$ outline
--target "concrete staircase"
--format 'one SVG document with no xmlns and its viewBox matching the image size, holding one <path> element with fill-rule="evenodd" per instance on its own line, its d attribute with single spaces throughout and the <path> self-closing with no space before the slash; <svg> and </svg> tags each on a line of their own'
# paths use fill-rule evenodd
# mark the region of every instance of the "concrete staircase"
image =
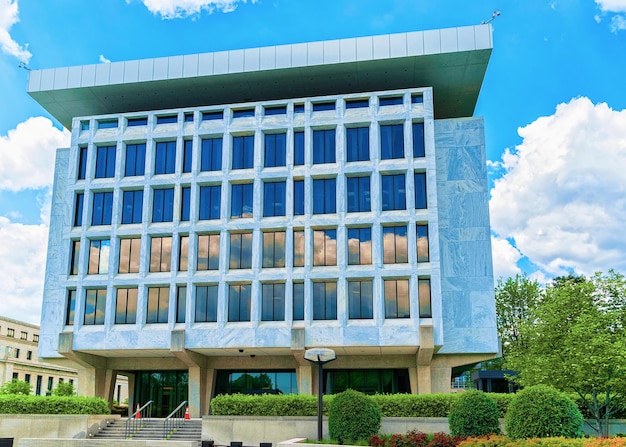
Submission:
<svg viewBox="0 0 626 447">
<path fill-rule="evenodd" d="M 180 428 L 176 429 L 168 438 L 168 440 L 175 441 L 197 441 L 199 447 L 201 443 L 202 423 L 202 419 L 191 419 L 184 420 Z M 163 428 L 164 420 L 152 418 L 142 420 L 142 427 L 129 439 L 136 440 L 163 440 Z M 118 419 L 97 433 L 94 439 L 125 439 L 125 429 L 126 419 Z"/>
</svg>

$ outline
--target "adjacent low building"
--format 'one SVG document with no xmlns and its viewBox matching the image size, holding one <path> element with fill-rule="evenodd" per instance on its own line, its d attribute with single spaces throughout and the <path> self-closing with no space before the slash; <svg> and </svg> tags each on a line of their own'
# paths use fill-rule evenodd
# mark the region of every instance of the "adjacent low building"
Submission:
<svg viewBox="0 0 626 447">
<path fill-rule="evenodd" d="M 491 25 L 458 28 L 31 71 L 28 92 L 72 133 L 71 146 L 57 151 L 39 354 L 45 358 L 78 362 L 81 391 L 111 398 L 116 373 L 129 376 L 132 405 L 154 401 L 154 413 L 164 415 L 187 399 L 193 416 L 207 413 L 211 397 L 220 393 L 316 393 L 316 370 L 302 356 L 311 347 L 334 348 L 338 359 L 326 366 L 324 384 L 327 394 L 352 387 L 367 392 L 449 393 L 451 368 L 493 357 L 497 347 L 483 118 L 472 117 L 492 48 Z"/>
</svg>

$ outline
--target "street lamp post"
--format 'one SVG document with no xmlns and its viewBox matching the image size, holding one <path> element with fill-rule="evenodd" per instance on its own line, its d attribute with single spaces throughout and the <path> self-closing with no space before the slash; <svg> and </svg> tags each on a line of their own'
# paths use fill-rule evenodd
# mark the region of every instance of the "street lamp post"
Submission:
<svg viewBox="0 0 626 447">
<path fill-rule="evenodd" d="M 318 365 L 318 432 L 318 441 L 322 441 L 322 407 L 323 385 L 323 365 L 332 361 L 336 358 L 335 352 L 331 349 L 325 348 L 314 348 L 305 351 L 304 358 L 309 361 Z"/>
</svg>

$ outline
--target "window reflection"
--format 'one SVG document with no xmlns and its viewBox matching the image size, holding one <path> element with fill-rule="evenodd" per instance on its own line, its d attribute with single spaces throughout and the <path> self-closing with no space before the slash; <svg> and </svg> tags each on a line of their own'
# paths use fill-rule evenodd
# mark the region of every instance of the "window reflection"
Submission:
<svg viewBox="0 0 626 447">
<path fill-rule="evenodd" d="M 115 317 L 115 324 L 136 324 L 137 300 L 138 289 L 134 288 L 121 288 L 117 290 L 116 310 Z"/>
<path fill-rule="evenodd" d="M 210 234 L 208 235 L 199 235 L 198 238 L 197 270 L 215 270 L 219 269 L 220 234 Z"/>
<path fill-rule="evenodd" d="M 347 178 L 347 212 L 365 212 L 370 211 L 370 176 L 366 177 L 351 177 Z"/>
<path fill-rule="evenodd" d="M 419 279 L 418 282 L 419 311 L 419 316 L 422 318 L 428 318 L 432 317 L 431 296 L 430 279 Z"/>
<path fill-rule="evenodd" d="M 107 274 L 108 272 L 109 257 L 110 251 L 110 240 L 106 239 L 101 240 L 91 240 L 90 243 L 89 257 L 88 274 Z"/>
<path fill-rule="evenodd" d="M 428 225 L 419 225 L 419 223 L 416 227 L 417 257 L 417 262 L 429 262 L 429 246 L 428 229 Z"/>
<path fill-rule="evenodd" d="M 262 321 L 284 321 L 284 311 L 285 283 L 266 283 L 262 285 L 262 303 L 261 316 Z"/>
<path fill-rule="evenodd" d="M 313 320 L 335 320 L 337 317 L 337 290 L 336 282 L 313 282 Z"/>
<path fill-rule="evenodd" d="M 293 320 L 304 320 L 304 284 L 300 282 L 293 282 Z"/>
<path fill-rule="evenodd" d="M 279 216 L 285 216 L 286 182 L 264 182 L 264 198 L 263 215 L 264 217 Z"/>
<path fill-rule="evenodd" d="M 86 325 L 99 325 L 104 324 L 106 301 L 106 289 L 88 289 L 85 293 L 85 300 L 84 323 Z"/>
<path fill-rule="evenodd" d="M 381 175 L 382 189 L 382 194 L 381 198 L 383 211 L 392 210 L 402 210 L 406 209 L 405 174 L 398 174 L 394 175 Z"/>
<path fill-rule="evenodd" d="M 300 267 L 304 266 L 305 258 L 305 239 L 304 230 L 294 230 L 293 234 L 294 238 L 294 254 L 293 263 L 294 267 Z"/>
<path fill-rule="evenodd" d="M 233 184 L 231 188 L 231 218 L 251 218 L 253 215 L 253 183 L 247 183 L 245 184 Z"/>
<path fill-rule="evenodd" d="M 321 266 L 336 265 L 336 230 L 332 229 L 326 230 L 314 230 L 313 233 L 314 244 L 313 263 L 314 266 Z"/>
<path fill-rule="evenodd" d="M 280 133 L 278 134 L 265 134 L 264 166 L 267 167 L 277 167 L 286 165 L 286 133 Z"/>
<path fill-rule="evenodd" d="M 278 232 L 267 232 L 263 233 L 263 262 L 262 266 L 265 268 L 280 267 L 285 267 L 285 231 L 280 231 Z"/>
<path fill-rule="evenodd" d="M 150 267 L 150 272 L 166 272 L 170 271 L 171 262 L 172 240 L 171 235 L 166 237 L 152 237 L 151 240 Z"/>
<path fill-rule="evenodd" d="M 408 252 L 407 229 L 406 225 L 401 226 L 393 226 L 383 227 L 383 261 L 385 264 L 400 263 L 408 263 Z"/>
<path fill-rule="evenodd" d="M 189 236 L 184 236 L 180 236 L 179 259 L 179 271 L 188 271 L 188 264 L 189 242 Z"/>
<path fill-rule="evenodd" d="M 203 139 L 201 145 L 201 157 L 200 170 L 201 172 L 212 171 L 218 171 L 222 169 L 222 137 L 217 138 Z"/>
<path fill-rule="evenodd" d="M 333 178 L 329 179 L 313 179 L 313 214 L 328 214 L 336 212 L 336 179 Z"/>
<path fill-rule="evenodd" d="M 348 288 L 349 314 L 349 319 L 369 319 L 373 318 L 373 307 L 372 284 L 372 280 L 365 280 L 361 281 L 348 281 Z"/>
<path fill-rule="evenodd" d="M 229 265 L 231 269 L 247 269 L 251 268 L 252 254 L 252 232 L 247 233 L 232 233 L 230 236 L 230 260 Z"/>
<path fill-rule="evenodd" d="M 176 323 L 185 323 L 186 307 L 186 301 L 187 286 L 178 286 L 177 289 L 176 317 Z"/>
<path fill-rule="evenodd" d="M 335 129 L 328 129 L 324 130 L 313 130 L 313 164 L 335 163 Z"/>
<path fill-rule="evenodd" d="M 381 150 L 381 160 L 390 159 L 404 158 L 404 145 L 403 124 L 395 124 L 393 125 L 381 125 L 380 128 Z"/>
<path fill-rule="evenodd" d="M 385 318 L 410 318 L 408 279 L 398 279 L 396 280 L 384 280 L 385 306 Z"/>
<path fill-rule="evenodd" d="M 217 322 L 217 316 L 218 290 L 218 285 L 209 285 L 205 286 L 196 286 L 196 296 L 195 319 L 196 322 Z"/>
<path fill-rule="evenodd" d="M 120 249 L 118 273 L 139 273 L 141 238 L 130 238 L 128 239 L 120 239 Z"/>
<path fill-rule="evenodd" d="M 348 265 L 368 264 L 372 263 L 372 253 L 371 249 L 372 245 L 371 236 L 371 228 L 349 228 L 347 233 L 348 237 Z"/>
<path fill-rule="evenodd" d="M 427 207 L 426 177 L 426 173 L 415 173 L 414 177 L 415 189 L 415 209 L 426 209 Z"/>
<path fill-rule="evenodd" d="M 240 284 L 238 285 L 230 285 L 229 288 L 228 317 L 228 322 L 250 321 L 250 311 L 251 289 L 251 284 Z"/>
<path fill-rule="evenodd" d="M 148 295 L 146 323 L 168 323 L 169 299 L 169 287 L 152 287 L 148 289 Z"/>
<path fill-rule="evenodd" d="M 360 127 L 358 128 L 350 128 L 346 129 L 347 162 L 349 162 L 369 160 L 369 127 Z"/>
</svg>

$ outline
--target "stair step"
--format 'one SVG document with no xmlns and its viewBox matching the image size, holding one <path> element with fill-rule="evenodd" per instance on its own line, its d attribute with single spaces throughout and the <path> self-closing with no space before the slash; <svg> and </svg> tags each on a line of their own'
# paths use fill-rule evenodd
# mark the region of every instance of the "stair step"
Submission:
<svg viewBox="0 0 626 447">
<path fill-rule="evenodd" d="M 202 419 L 186 420 L 168 437 L 172 440 L 179 440 L 200 441 L 202 432 Z M 147 439 L 159 440 L 163 439 L 163 429 L 164 419 L 146 419 L 141 421 L 143 425 L 137 429 L 136 433 L 132 437 L 132 439 L 139 440 L 149 440 Z M 107 426 L 96 434 L 95 438 L 104 439 L 125 439 L 126 419 L 121 420 L 117 420 Z"/>
</svg>

